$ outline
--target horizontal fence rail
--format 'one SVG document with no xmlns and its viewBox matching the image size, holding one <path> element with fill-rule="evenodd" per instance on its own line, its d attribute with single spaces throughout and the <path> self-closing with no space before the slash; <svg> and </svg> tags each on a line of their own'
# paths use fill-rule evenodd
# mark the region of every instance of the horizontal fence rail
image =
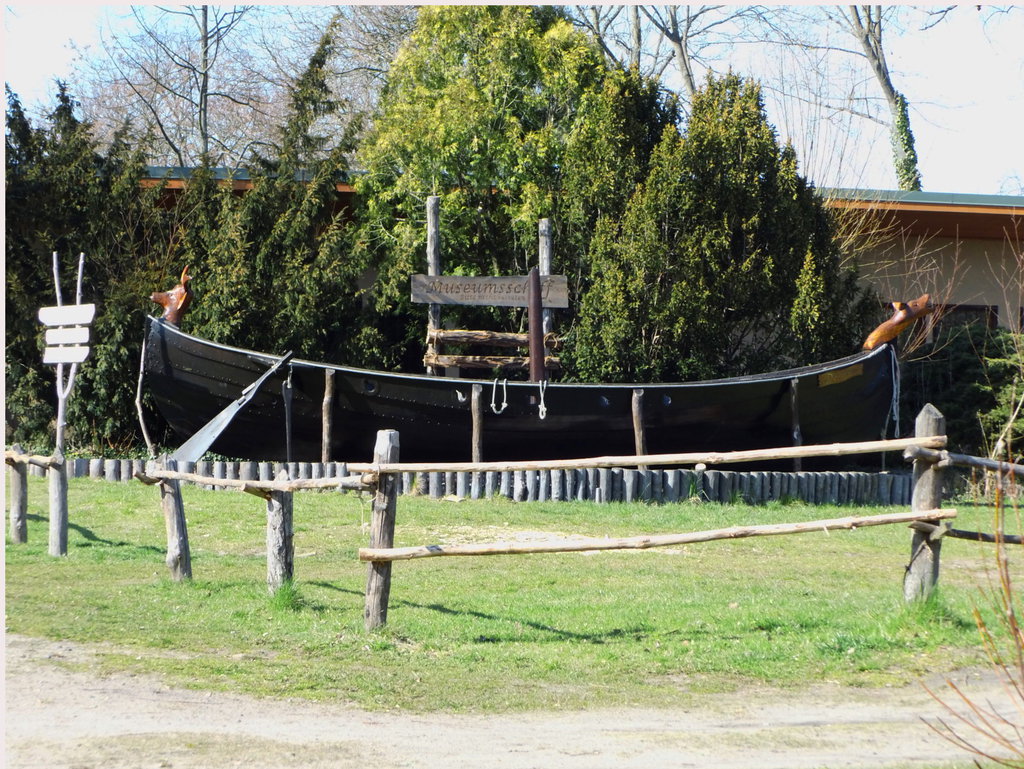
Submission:
<svg viewBox="0 0 1024 769">
<path fill-rule="evenodd" d="M 900 506 L 910 504 L 912 483 L 909 471 L 875 472 L 822 471 L 818 472 L 663 469 L 640 470 L 622 466 L 614 467 L 472 472 L 400 472 L 400 493 L 404 495 L 427 495 L 435 499 L 488 499 L 499 495 L 520 502 L 547 502 L 574 501 L 674 503 L 690 499 L 709 502 L 758 504 L 786 499 L 814 504 L 871 504 Z M 175 479 L 205 488 L 242 488 L 254 481 L 270 491 L 276 486 L 262 484 L 275 478 L 282 469 L 288 470 L 291 488 L 370 491 L 375 479 L 371 463 L 200 462 L 180 464 Z M 66 460 L 68 478 L 89 477 L 117 482 L 164 477 L 158 474 L 148 475 L 145 460 L 80 458 Z M 29 474 L 44 475 L 45 467 L 33 464 L 28 466 Z"/>
<path fill-rule="evenodd" d="M 367 464 L 349 463 L 350 470 L 386 473 L 405 472 L 478 472 L 553 469 L 596 469 L 626 466 L 717 465 L 798 458 L 833 457 L 896 451 L 902 451 L 910 447 L 943 448 L 948 440 L 945 435 L 898 439 L 799 446 L 770 449 L 758 449 L 728 452 L 701 452 L 624 456 L 608 456 L 578 459 L 504 462 L 476 462 Z"/>
<path fill-rule="evenodd" d="M 377 562 L 436 557 L 528 554 L 643 549 L 721 540 L 839 530 L 850 530 L 865 527 L 955 518 L 957 514 L 954 509 L 937 509 L 915 513 L 897 513 L 872 516 L 855 516 L 795 523 L 742 526 L 688 533 L 637 536 L 620 538 L 601 538 L 583 537 L 550 539 L 532 543 L 512 542 L 479 543 L 455 545 L 434 545 L 392 548 L 360 548 L 359 556 L 360 561 Z"/>
</svg>

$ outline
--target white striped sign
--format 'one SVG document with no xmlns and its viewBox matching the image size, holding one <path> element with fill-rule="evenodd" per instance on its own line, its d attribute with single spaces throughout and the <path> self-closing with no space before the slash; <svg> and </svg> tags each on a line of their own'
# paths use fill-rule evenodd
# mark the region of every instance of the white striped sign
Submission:
<svg viewBox="0 0 1024 769">
<path fill-rule="evenodd" d="M 89 346 L 79 346 L 52 347 L 45 348 L 43 358 L 43 364 L 80 363 L 86 360 L 91 350 Z"/>
<path fill-rule="evenodd" d="M 40 322 L 47 326 L 73 326 L 90 324 L 94 318 L 96 309 L 95 303 L 83 304 L 65 305 L 40 308 L 38 315 Z"/>
<path fill-rule="evenodd" d="M 63 327 L 51 328 L 46 330 L 45 339 L 47 345 L 73 345 L 84 344 L 89 341 L 89 327 L 85 326 L 72 326 L 70 327 Z"/>
<path fill-rule="evenodd" d="M 43 363 L 49 365 L 69 363 L 82 363 L 87 359 L 91 348 L 86 344 L 89 340 L 89 324 L 95 318 L 96 304 L 86 304 L 64 305 L 39 308 L 38 318 L 44 325 L 49 327 L 46 332 L 46 347 L 43 354 Z"/>
</svg>

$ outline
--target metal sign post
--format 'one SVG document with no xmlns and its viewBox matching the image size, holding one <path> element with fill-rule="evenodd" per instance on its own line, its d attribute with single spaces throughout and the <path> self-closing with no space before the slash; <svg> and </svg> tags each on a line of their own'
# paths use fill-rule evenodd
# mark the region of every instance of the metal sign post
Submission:
<svg viewBox="0 0 1024 769">
<path fill-rule="evenodd" d="M 78 365 L 86 360 L 89 354 L 89 327 L 95 316 L 96 304 L 81 304 L 84 253 L 80 253 L 76 286 L 76 304 L 63 305 L 60 281 L 58 254 L 53 251 L 53 269 L 57 306 L 40 308 L 38 318 L 47 328 L 43 364 L 56 366 L 56 389 L 58 400 L 55 449 L 48 472 L 50 497 L 50 524 L 49 555 L 66 556 L 68 519 L 66 466 L 64 455 L 64 439 L 66 416 L 66 403 L 73 387 Z M 71 364 L 66 381 L 64 364 Z"/>
</svg>

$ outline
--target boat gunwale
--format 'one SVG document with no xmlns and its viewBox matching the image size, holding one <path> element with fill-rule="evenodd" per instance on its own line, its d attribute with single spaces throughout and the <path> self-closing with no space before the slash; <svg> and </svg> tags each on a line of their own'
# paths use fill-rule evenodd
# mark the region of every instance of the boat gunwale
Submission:
<svg viewBox="0 0 1024 769">
<path fill-rule="evenodd" d="M 774 382 L 815 375 L 848 368 L 882 354 L 892 355 L 891 343 L 887 343 L 870 350 L 862 350 L 842 358 L 801 367 L 724 378 L 675 382 L 623 383 L 577 382 L 547 382 L 546 388 L 557 389 L 599 389 L 604 388 L 620 390 L 647 389 L 678 389 Z M 478 379 L 385 371 L 293 358 L 288 365 L 332 370 L 355 376 L 382 378 L 440 384 L 462 385 L 489 384 L 503 378 Z M 160 318 L 147 315 L 148 321 L 202 346 L 210 347 L 250 359 L 262 360 L 269 364 L 278 361 L 285 356 L 233 346 L 190 334 Z M 516 388 L 538 386 L 538 382 L 507 380 L 508 386 Z"/>
</svg>

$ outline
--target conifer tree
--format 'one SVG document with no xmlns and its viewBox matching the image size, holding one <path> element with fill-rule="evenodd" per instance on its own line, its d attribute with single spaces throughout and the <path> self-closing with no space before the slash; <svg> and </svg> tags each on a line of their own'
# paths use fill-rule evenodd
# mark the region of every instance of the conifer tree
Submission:
<svg viewBox="0 0 1024 769">
<path fill-rule="evenodd" d="M 623 381 L 680 380 L 753 373 L 776 366 L 839 357 L 854 351 L 870 307 L 852 272 L 842 265 L 822 203 L 798 172 L 793 148 L 780 145 L 765 115 L 758 86 L 731 74 L 721 80 L 712 79 L 694 96 L 692 116 L 683 135 L 669 127 L 655 152 L 647 179 L 634 192 L 621 217 L 606 217 L 600 222 L 591 252 L 594 285 L 584 298 L 569 358 L 580 378 Z"/>
<path fill-rule="evenodd" d="M 144 317 L 155 277 L 163 270 L 160 263 L 167 238 L 164 215 L 155 203 L 156 190 L 142 191 L 138 185 L 144 167 L 141 156 L 117 135 L 106 152 L 98 152 L 89 124 L 76 118 L 76 103 L 64 86 L 59 85 L 55 108 L 43 126 L 33 126 L 24 114 L 16 96 L 8 92 L 6 147 L 6 416 L 8 438 L 47 447 L 56 408 L 52 367 L 42 366 L 43 331 L 36 318 L 38 307 L 55 304 L 51 253 L 59 253 L 65 302 L 74 283 L 79 253 L 86 253 L 82 300 L 98 305 L 91 333 L 91 356 L 80 372 L 67 417 L 69 446 L 109 447 L 130 444 L 135 434 L 135 383 Z"/>
</svg>

